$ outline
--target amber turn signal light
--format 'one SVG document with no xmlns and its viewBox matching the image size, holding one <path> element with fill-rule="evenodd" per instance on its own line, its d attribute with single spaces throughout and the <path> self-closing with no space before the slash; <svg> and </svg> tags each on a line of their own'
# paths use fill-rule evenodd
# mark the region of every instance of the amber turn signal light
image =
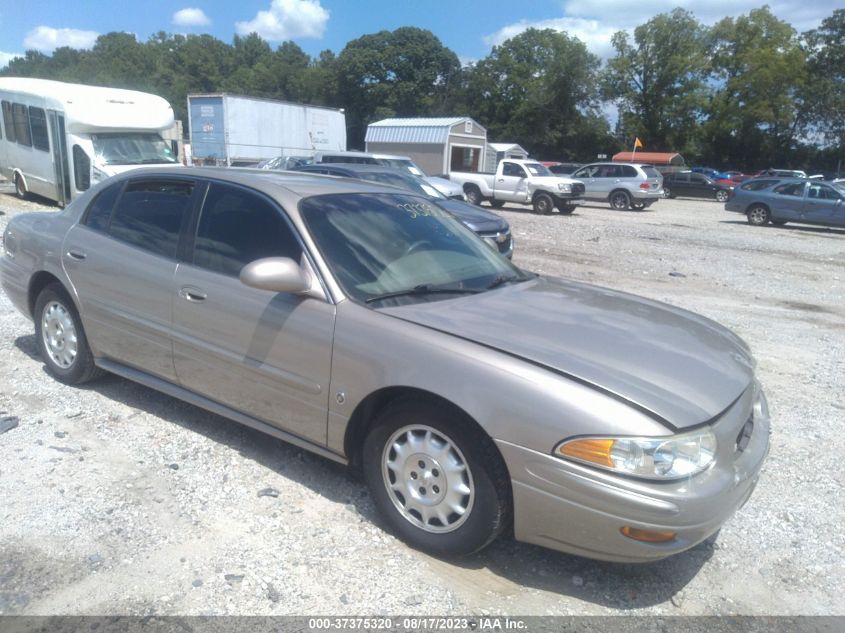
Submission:
<svg viewBox="0 0 845 633">
<path fill-rule="evenodd" d="M 562 455 L 587 462 L 591 462 L 603 466 L 612 468 L 613 464 L 610 458 L 611 450 L 614 443 L 614 439 L 582 439 L 568 442 L 560 446 L 558 450 Z"/>
<path fill-rule="evenodd" d="M 624 526 L 620 530 L 623 535 L 632 539 L 644 542 L 653 543 L 659 543 L 668 542 L 674 540 L 677 533 L 670 531 L 659 531 L 645 530 L 628 526 Z"/>
</svg>

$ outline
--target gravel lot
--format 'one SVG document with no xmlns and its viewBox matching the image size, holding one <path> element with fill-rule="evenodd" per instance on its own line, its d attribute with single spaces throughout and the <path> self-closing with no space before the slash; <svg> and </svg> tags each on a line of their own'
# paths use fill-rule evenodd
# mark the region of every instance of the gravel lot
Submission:
<svg viewBox="0 0 845 633">
<path fill-rule="evenodd" d="M 643 566 L 600 563 L 502 539 L 486 551 L 467 560 L 443 561 L 415 552 L 384 531 L 364 486 L 335 464 L 113 375 L 79 390 L 50 380 L 37 355 L 31 324 L 0 293 L 0 427 L 18 424 L 0 436 L 0 614 L 564 614 L 746 614 L 750 615 L 845 614 L 841 580 L 845 575 L 845 465 L 842 429 L 845 383 L 845 231 L 806 227 L 756 228 L 710 201 L 664 200 L 645 212 L 616 212 L 603 205 L 580 206 L 573 216 L 538 217 L 519 206 L 502 210 L 517 237 L 515 263 L 537 272 L 574 278 L 637 293 L 702 313 L 732 328 L 753 346 L 773 414 L 772 450 L 755 495 L 712 541 L 665 561 Z M 0 233 L 11 215 L 47 206 L 14 200 L 7 186 L 0 190 Z"/>
</svg>

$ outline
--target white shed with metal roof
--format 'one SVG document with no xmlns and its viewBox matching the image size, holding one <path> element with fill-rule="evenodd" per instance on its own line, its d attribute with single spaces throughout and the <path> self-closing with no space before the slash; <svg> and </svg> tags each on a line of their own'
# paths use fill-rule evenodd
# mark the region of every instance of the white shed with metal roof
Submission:
<svg viewBox="0 0 845 633">
<path fill-rule="evenodd" d="M 496 171 L 499 162 L 504 159 L 514 159 L 523 160 L 529 157 L 529 152 L 519 145 L 512 143 L 488 143 L 485 156 L 485 171 L 492 172 Z"/>
<path fill-rule="evenodd" d="M 444 117 L 440 118 L 394 118 L 381 120 L 369 125 L 365 139 L 367 152 L 408 156 L 428 175 L 447 174 L 451 171 L 467 171 L 476 172 L 484 169 L 487 130 L 469 117 Z"/>
</svg>

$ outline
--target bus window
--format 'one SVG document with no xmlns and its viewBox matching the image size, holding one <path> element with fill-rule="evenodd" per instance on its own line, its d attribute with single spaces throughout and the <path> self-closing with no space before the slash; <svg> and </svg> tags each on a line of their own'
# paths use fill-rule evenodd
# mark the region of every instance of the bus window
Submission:
<svg viewBox="0 0 845 633">
<path fill-rule="evenodd" d="M 74 167 L 74 177 L 76 189 L 80 191 L 85 191 L 90 188 L 91 174 L 91 164 L 90 159 L 85 151 L 78 145 L 74 145 L 72 150 Z"/>
<path fill-rule="evenodd" d="M 15 103 L 13 105 L 13 114 L 16 142 L 26 146 L 32 146 L 31 139 L 28 114 L 26 105 Z"/>
<path fill-rule="evenodd" d="M 44 109 L 31 106 L 29 108 L 29 123 L 30 123 L 32 146 L 36 149 L 44 151 L 49 151 L 50 147 L 47 126 L 46 115 Z"/>
<path fill-rule="evenodd" d="M 4 125 L 7 140 L 11 142 L 15 142 L 14 126 L 13 119 L 12 106 L 10 102 L 4 100 L 2 103 L 2 109 Z"/>
</svg>

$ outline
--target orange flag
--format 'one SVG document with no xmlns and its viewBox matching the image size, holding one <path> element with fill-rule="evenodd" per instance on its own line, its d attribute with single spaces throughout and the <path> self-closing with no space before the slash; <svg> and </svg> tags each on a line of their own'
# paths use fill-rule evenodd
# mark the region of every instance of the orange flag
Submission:
<svg viewBox="0 0 845 633">
<path fill-rule="evenodd" d="M 638 148 L 643 148 L 643 144 L 642 143 L 638 137 L 637 138 L 636 136 L 634 145 L 635 149 Z"/>
</svg>

